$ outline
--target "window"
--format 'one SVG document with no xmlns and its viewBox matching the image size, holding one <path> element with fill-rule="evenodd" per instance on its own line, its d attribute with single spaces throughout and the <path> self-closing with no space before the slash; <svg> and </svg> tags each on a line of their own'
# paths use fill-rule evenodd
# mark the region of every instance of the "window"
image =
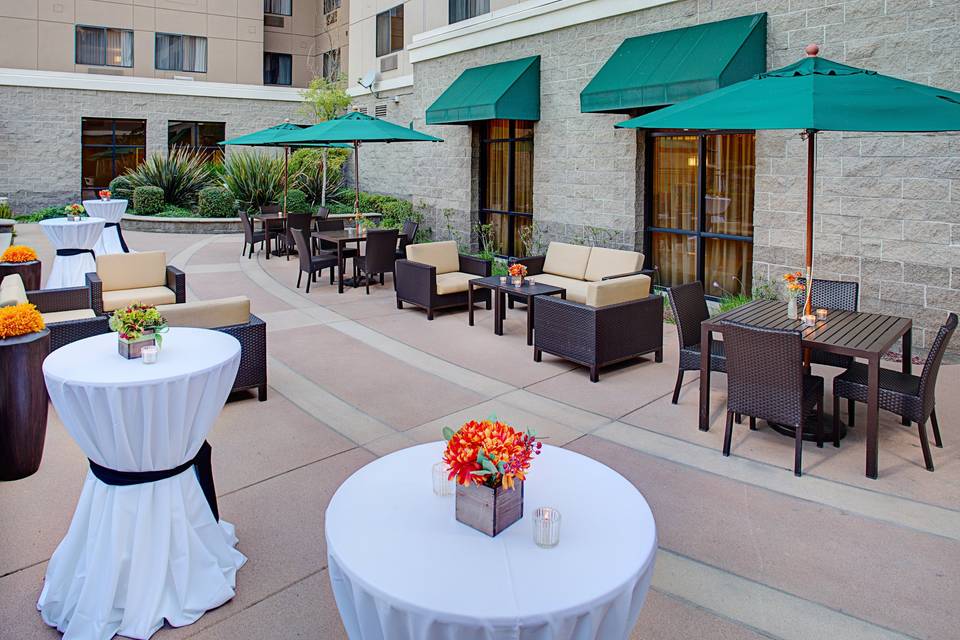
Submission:
<svg viewBox="0 0 960 640">
<path fill-rule="evenodd" d="M 112 179 L 139 165 L 144 159 L 146 152 L 146 121 L 98 118 L 82 118 L 81 128 L 82 174 L 81 194 L 83 199 L 96 199 L 98 190 L 107 188 Z"/>
<path fill-rule="evenodd" d="M 291 85 L 292 81 L 292 56 L 287 54 L 264 52 L 264 64 L 263 81 L 265 85 Z"/>
<path fill-rule="evenodd" d="M 719 297 L 736 294 L 749 294 L 751 289 L 755 163 L 755 137 L 753 133 L 683 134 L 651 134 L 648 140 L 649 165 L 646 234 L 652 265 L 659 270 L 659 285 L 670 286 L 698 280 L 704 282 L 707 295 Z"/>
<path fill-rule="evenodd" d="M 322 54 L 322 74 L 324 78 L 330 82 L 338 82 L 340 75 L 340 49 L 333 49 Z"/>
<path fill-rule="evenodd" d="M 77 64 L 104 66 L 133 67 L 133 31 L 99 27 L 77 26 L 75 38 L 75 60 Z"/>
<path fill-rule="evenodd" d="M 341 6 L 341 0 L 324 0 L 323 5 L 323 9 L 324 13 L 329 13 L 337 9 Z"/>
<path fill-rule="evenodd" d="M 198 122 L 168 121 L 168 147 L 171 151 L 176 147 L 184 147 L 192 149 L 201 153 L 211 162 L 222 162 L 224 154 L 223 146 L 217 143 L 225 139 L 225 122 Z"/>
<path fill-rule="evenodd" d="M 288 16 L 292 16 L 292 0 L 264 0 L 264 13 L 268 14 Z"/>
<path fill-rule="evenodd" d="M 526 255 L 521 237 L 532 223 L 533 203 L 533 123 L 526 121 L 493 120 L 481 123 L 480 176 L 480 224 L 490 224 L 498 254 L 519 257 Z"/>
<path fill-rule="evenodd" d="M 449 24 L 472 18 L 490 12 L 490 7 L 489 0 L 449 0 Z"/>
<path fill-rule="evenodd" d="M 207 71 L 207 39 L 203 37 L 186 35 L 156 33 L 155 68 L 159 70 L 167 70 L 204 73 Z"/>
<path fill-rule="evenodd" d="M 389 10 L 376 15 L 376 56 L 383 56 L 404 49 L 403 20 L 403 5 L 399 5 Z"/>
</svg>

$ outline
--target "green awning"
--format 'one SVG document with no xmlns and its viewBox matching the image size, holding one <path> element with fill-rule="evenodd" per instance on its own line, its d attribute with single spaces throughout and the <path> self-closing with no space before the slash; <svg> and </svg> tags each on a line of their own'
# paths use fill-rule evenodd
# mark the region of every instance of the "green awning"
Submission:
<svg viewBox="0 0 960 640">
<path fill-rule="evenodd" d="M 464 71 L 426 111 L 426 124 L 464 124 L 469 122 L 496 119 L 506 119 L 538 121 L 540 117 L 540 55 L 526 58 L 470 68 Z"/>
<path fill-rule="evenodd" d="M 631 110 L 670 105 L 749 78 L 766 70 L 766 14 L 762 13 L 626 39 L 580 94 L 581 112 L 627 112 Z"/>
</svg>

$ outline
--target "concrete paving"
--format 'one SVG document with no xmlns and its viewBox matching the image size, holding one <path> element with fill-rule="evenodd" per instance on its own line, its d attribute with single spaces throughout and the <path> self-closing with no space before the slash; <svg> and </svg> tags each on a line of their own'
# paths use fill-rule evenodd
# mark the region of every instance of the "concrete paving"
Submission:
<svg viewBox="0 0 960 640">
<path fill-rule="evenodd" d="M 238 575 L 237 597 L 186 628 L 162 628 L 156 639 L 345 638 L 329 585 L 323 533 L 324 510 L 335 489 L 351 473 L 379 455 L 439 438 L 442 427 L 489 415 L 534 430 L 552 444 L 576 450 L 616 469 L 645 495 L 657 520 L 660 544 L 653 585 L 632 639 L 956 638 L 960 617 L 960 452 L 955 426 L 960 415 L 960 365 L 944 366 L 938 384 L 938 412 L 946 447 L 934 450 L 935 474 L 924 470 L 915 427 L 906 429 L 891 415 L 881 415 L 880 479 L 864 478 L 864 408 L 841 448 L 804 446 L 804 477 L 792 476 L 792 442 L 760 424 L 758 432 L 736 427 L 731 458 L 720 456 L 726 378 L 714 376 L 710 432 L 697 430 L 697 376 L 689 373 L 678 406 L 669 402 L 676 373 L 677 347 L 674 327 L 665 325 L 665 362 L 645 358 L 603 372 L 599 384 L 590 384 L 586 370 L 550 356 L 535 364 L 525 340 L 525 310 L 509 310 L 503 337 L 492 334 L 492 313 L 478 308 L 475 327 L 468 327 L 464 310 L 445 312 L 429 323 L 421 310 L 396 308 L 390 277 L 367 296 L 361 288 L 339 293 L 323 276 L 308 294 L 296 288 L 297 260 L 240 257 L 240 237 L 130 233 L 126 236 L 133 249 L 163 249 L 187 274 L 189 299 L 244 294 L 268 324 L 270 399 L 261 404 L 249 393 L 231 398 L 211 434 L 221 514 L 236 525 L 240 548 L 251 559 Z M 66 530 L 87 467 L 83 455 L 51 411 L 43 465 L 34 477 L 0 485 L 0 639 L 57 638 L 57 632 L 43 624 L 35 607 L 47 561 Z M 36 247 L 48 268 L 53 251 L 36 225 L 18 225 L 19 241 Z M 816 372 L 828 378 L 838 371 L 823 367 Z"/>
</svg>

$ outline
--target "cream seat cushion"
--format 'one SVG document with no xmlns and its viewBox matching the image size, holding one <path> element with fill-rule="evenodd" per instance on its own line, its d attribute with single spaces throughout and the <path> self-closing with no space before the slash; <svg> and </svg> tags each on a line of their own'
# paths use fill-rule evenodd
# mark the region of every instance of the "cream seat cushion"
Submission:
<svg viewBox="0 0 960 640">
<path fill-rule="evenodd" d="M 28 299 L 22 279 L 19 274 L 15 273 L 5 276 L 0 284 L 0 307 L 27 303 Z"/>
<path fill-rule="evenodd" d="M 636 272 L 642 268 L 644 256 L 639 252 L 619 250 L 601 247 L 592 247 L 584 277 L 588 281 L 600 281 L 605 277 L 619 275 Z"/>
<path fill-rule="evenodd" d="M 459 271 L 459 257 L 456 241 L 446 241 L 441 242 L 425 243 L 408 245 L 406 249 L 408 260 L 436 267 L 437 275 Z"/>
<path fill-rule="evenodd" d="M 103 282 L 103 292 L 111 291 L 152 288 L 165 286 L 166 280 L 166 256 L 164 251 L 151 251 L 134 253 L 106 254 L 96 257 L 97 274 Z"/>
<path fill-rule="evenodd" d="M 543 268 L 544 273 L 567 277 L 583 281 L 591 251 L 591 247 L 569 244 L 555 241 L 549 243 Z"/>
<path fill-rule="evenodd" d="M 575 302 L 584 303 L 586 299 L 587 289 L 588 283 L 584 281 L 566 277 L 550 274 L 538 274 L 533 277 L 535 282 L 537 283 L 555 286 L 566 289 L 566 299 Z"/>
<path fill-rule="evenodd" d="M 593 307 L 600 307 L 643 299 L 650 294 L 651 277 L 644 275 L 635 275 L 598 282 L 592 282 L 587 285 L 585 305 Z"/>
<path fill-rule="evenodd" d="M 91 318 L 95 318 L 97 314 L 91 309 L 79 309 L 63 311 L 42 313 L 42 317 L 45 324 L 79 320 Z"/>
<path fill-rule="evenodd" d="M 135 288 L 113 291 L 104 291 L 102 295 L 104 311 L 112 311 L 136 302 L 149 305 L 172 304 L 176 302 L 176 295 L 172 290 L 164 286 Z"/>
<path fill-rule="evenodd" d="M 250 309 L 250 299 L 244 296 L 226 298 L 197 301 L 178 304 L 167 304 L 158 306 L 158 310 L 172 327 L 216 328 L 249 323 Z"/>
<path fill-rule="evenodd" d="M 441 295 L 464 292 L 468 292 L 468 284 L 470 280 L 480 278 L 476 275 L 456 271 L 437 275 L 436 281 L 437 293 Z"/>
</svg>

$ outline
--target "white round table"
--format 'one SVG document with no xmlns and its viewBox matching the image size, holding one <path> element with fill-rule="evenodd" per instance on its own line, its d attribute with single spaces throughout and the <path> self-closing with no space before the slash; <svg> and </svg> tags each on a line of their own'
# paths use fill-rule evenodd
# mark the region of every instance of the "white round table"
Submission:
<svg viewBox="0 0 960 640">
<path fill-rule="evenodd" d="M 126 253 L 130 252 L 123 237 L 120 225 L 122 217 L 128 207 L 128 201 L 124 199 L 113 199 L 107 200 L 98 199 L 94 200 L 84 200 L 82 204 L 90 216 L 99 217 L 105 219 L 105 228 L 94 250 L 97 255 L 117 253 Z"/>
<path fill-rule="evenodd" d="M 431 465 L 441 460 L 444 443 L 438 442 L 405 449 L 379 459 L 358 470 L 340 486 L 326 510 L 326 536 L 330 577 L 343 623 L 351 640 L 614 640 L 627 638 L 637 620 L 650 583 L 657 544 L 655 522 L 645 499 L 627 480 L 609 468 L 580 454 L 548 445 L 533 462 L 525 484 L 524 517 L 493 539 L 454 520 L 455 497 L 436 497 L 432 492 Z M 559 546 L 543 550 L 533 543 L 532 514 L 540 506 L 556 507 L 562 516 Z"/>
<path fill-rule="evenodd" d="M 42 365 L 50 398 L 66 428 L 92 463 L 68 532 L 50 559 L 38 605 L 44 621 L 64 633 L 64 639 L 107 640 L 117 634 L 138 639 L 148 638 L 167 621 L 174 626 L 190 625 L 207 611 L 230 600 L 235 595 L 236 573 L 247 559 L 235 547 L 237 541 L 232 524 L 217 520 L 201 486 L 205 437 L 223 408 L 239 368 L 240 342 L 225 333 L 203 329 L 171 328 L 164 337 L 158 363 L 145 366 L 140 359 L 126 360 L 118 354 L 115 332 L 73 342 L 51 353 Z M 197 457 L 198 462 L 165 479 L 124 486 L 108 484 L 95 475 L 97 464 L 118 476 L 138 472 L 175 470 Z"/>
<path fill-rule="evenodd" d="M 64 218 L 47 219 L 40 222 L 41 227 L 56 250 L 56 256 L 44 289 L 50 289 L 85 286 L 85 273 L 96 271 L 94 249 L 104 229 L 105 220 L 101 218 L 87 217 L 75 222 Z"/>
</svg>

